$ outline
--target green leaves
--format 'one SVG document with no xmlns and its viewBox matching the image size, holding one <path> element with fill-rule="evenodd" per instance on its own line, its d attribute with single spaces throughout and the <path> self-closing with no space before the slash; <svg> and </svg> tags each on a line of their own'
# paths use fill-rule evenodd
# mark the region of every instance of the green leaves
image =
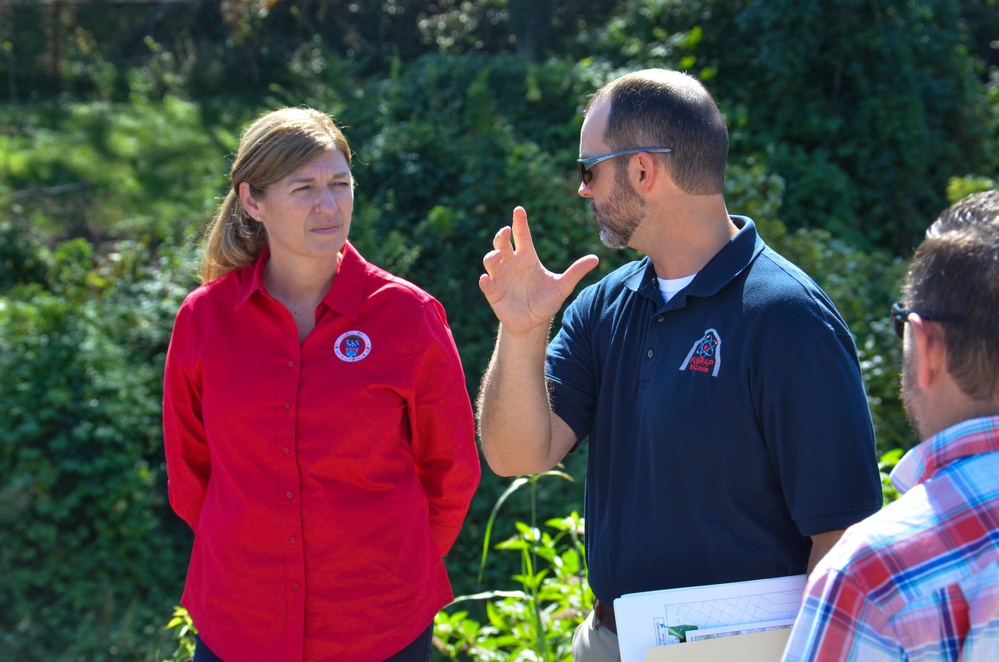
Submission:
<svg viewBox="0 0 999 662">
<path fill-rule="evenodd" d="M 182 606 L 178 605 L 174 609 L 173 615 L 165 627 L 166 631 L 172 630 L 176 640 L 177 648 L 167 662 L 186 662 L 192 659 L 195 652 L 196 644 L 195 637 L 197 630 L 187 610 Z"/>
<path fill-rule="evenodd" d="M 899 498 L 899 494 L 891 482 L 890 477 L 891 472 L 904 455 L 904 450 L 900 448 L 895 448 L 884 453 L 881 457 L 879 463 L 879 471 L 882 484 L 882 488 L 885 506 L 886 505 Z"/>
<path fill-rule="evenodd" d="M 0 291 L 0 407 L 0 545 L 0 601 L 9 606 L 0 617 L 0 656 L 15 659 L 38 659 L 70 654 L 97 660 L 113 639 L 122 654 L 135 655 L 157 637 L 134 637 L 158 623 L 172 585 L 183 576 L 184 540 L 166 532 L 175 528 L 166 501 L 161 457 L 159 368 L 150 358 L 158 349 L 122 341 L 143 338 L 141 328 L 162 327 L 165 321 L 141 312 L 158 310 L 139 297 L 123 296 L 123 281 L 107 282 L 115 272 L 94 255 L 91 244 L 77 238 L 49 250 L 28 241 L 25 248 L 44 273 L 41 282 L 17 285 Z M 120 327 L 128 319 L 129 332 Z"/>
<path fill-rule="evenodd" d="M 515 535 L 496 545 L 494 549 L 519 553 L 521 570 L 510 578 L 521 587 L 514 591 L 490 591 L 458 597 L 435 618 L 435 646 L 448 659 L 474 659 L 567 661 L 571 659 L 571 641 L 574 630 L 592 608 L 593 599 L 586 576 L 585 553 L 582 542 L 583 519 L 574 511 L 568 516 L 546 520 L 544 530 L 533 524 L 514 521 Z M 571 477 L 562 471 L 552 470 L 545 473 L 515 478 L 494 504 L 487 526 L 479 578 L 484 570 L 492 530 L 498 511 L 511 495 L 526 486 L 530 491 L 533 522 L 539 481 L 551 477 L 571 481 Z M 471 617 L 467 611 L 447 612 L 455 605 L 468 601 L 484 601 L 487 624 L 483 624 Z"/>
<path fill-rule="evenodd" d="M 172 96 L 157 103 L 138 102 L 131 104 L 86 103 L 34 106 L 28 121 L 18 123 L 16 131 L 0 132 L 0 209 L 6 218 L 30 220 L 33 233 L 58 240 L 73 236 L 104 238 L 125 236 L 179 242 L 188 226 L 201 226 L 210 215 L 214 200 L 225 190 L 225 153 L 235 147 L 235 137 L 226 124 L 204 126 L 206 108 Z M 11 196 L 2 195 L 9 186 Z"/>
</svg>

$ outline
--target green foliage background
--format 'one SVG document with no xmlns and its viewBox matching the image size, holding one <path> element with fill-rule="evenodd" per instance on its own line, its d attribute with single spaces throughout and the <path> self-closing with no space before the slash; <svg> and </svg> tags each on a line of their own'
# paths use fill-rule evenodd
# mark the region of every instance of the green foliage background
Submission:
<svg viewBox="0 0 999 662">
<path fill-rule="evenodd" d="M 730 211 L 754 217 L 765 240 L 814 276 L 836 301 L 856 336 L 881 452 L 915 444 L 898 399 L 900 349 L 886 316 L 923 229 L 949 201 L 996 183 L 999 106 L 999 8 L 993 0 L 765 0 L 598 0 L 588 3 L 510 0 L 327 3 L 316 0 L 265 0 L 113 5 L 91 3 L 11 3 L 0 7 L 0 270 L 0 599 L 0 659 L 57 660 L 162 659 L 175 648 L 163 627 L 180 595 L 191 534 L 166 506 L 160 416 L 162 366 L 175 310 L 195 283 L 198 237 L 225 188 L 225 176 L 242 126 L 279 105 L 307 104 L 329 112 L 342 124 L 356 154 L 357 195 L 352 240 L 367 258 L 433 292 L 447 308 L 473 396 L 492 347 L 496 322 L 476 287 L 483 255 L 517 203 L 528 208 L 542 260 L 557 271 L 589 251 L 602 257 L 592 281 L 634 255 L 601 247 L 586 203 L 576 196 L 575 158 L 585 96 L 619 73 L 654 65 L 686 70 L 704 79 L 727 116 L 732 140 L 727 197 Z M 487 471 L 463 532 L 448 562 L 457 594 L 504 588 L 522 567 L 515 555 L 492 555 L 481 584 L 476 582 L 488 513 L 508 484 Z M 580 508 L 586 448 L 567 460 L 566 472 L 577 480 L 537 481 L 532 492 L 542 521 Z M 530 503 L 516 494 L 506 504 L 492 536 L 523 535 L 512 522 L 529 518 Z"/>
</svg>

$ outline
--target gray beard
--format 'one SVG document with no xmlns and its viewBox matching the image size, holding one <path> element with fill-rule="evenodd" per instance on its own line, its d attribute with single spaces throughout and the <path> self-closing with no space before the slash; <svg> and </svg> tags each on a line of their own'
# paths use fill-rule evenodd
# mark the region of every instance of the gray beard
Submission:
<svg viewBox="0 0 999 662">
<path fill-rule="evenodd" d="M 633 234 L 641 224 L 645 216 L 645 207 L 638 195 L 629 189 L 611 198 L 598 209 L 595 203 L 591 202 L 590 206 L 597 219 L 600 229 L 600 238 L 603 244 L 611 248 L 623 248 L 628 246 Z"/>
</svg>

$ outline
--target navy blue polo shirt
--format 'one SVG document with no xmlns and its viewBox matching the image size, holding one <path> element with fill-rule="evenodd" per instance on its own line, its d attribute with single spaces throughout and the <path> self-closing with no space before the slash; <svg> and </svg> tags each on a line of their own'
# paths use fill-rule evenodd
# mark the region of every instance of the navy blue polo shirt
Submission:
<svg viewBox="0 0 999 662">
<path fill-rule="evenodd" d="M 741 230 L 669 303 L 664 303 L 650 258 L 627 264 L 581 292 L 563 316 L 561 329 L 549 345 L 546 366 L 554 412 L 572 428 L 578 440 L 589 439 L 585 508 L 589 581 L 596 597 L 605 603 L 629 592 L 804 574 L 813 535 L 844 528 L 880 509 L 882 500 L 872 423 L 852 335 L 830 299 L 806 274 L 764 244 L 750 218 L 732 217 Z"/>
</svg>

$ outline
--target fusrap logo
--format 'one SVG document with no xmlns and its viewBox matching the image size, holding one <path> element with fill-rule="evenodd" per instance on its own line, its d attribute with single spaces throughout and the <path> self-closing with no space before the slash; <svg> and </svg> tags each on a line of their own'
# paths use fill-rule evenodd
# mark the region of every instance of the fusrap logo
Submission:
<svg viewBox="0 0 999 662">
<path fill-rule="evenodd" d="M 705 331 L 704 336 L 697 340 L 688 354 L 680 368 L 681 371 L 693 371 L 712 374 L 710 376 L 717 376 L 720 369 L 721 359 L 721 338 L 717 331 L 712 328 Z"/>
</svg>

